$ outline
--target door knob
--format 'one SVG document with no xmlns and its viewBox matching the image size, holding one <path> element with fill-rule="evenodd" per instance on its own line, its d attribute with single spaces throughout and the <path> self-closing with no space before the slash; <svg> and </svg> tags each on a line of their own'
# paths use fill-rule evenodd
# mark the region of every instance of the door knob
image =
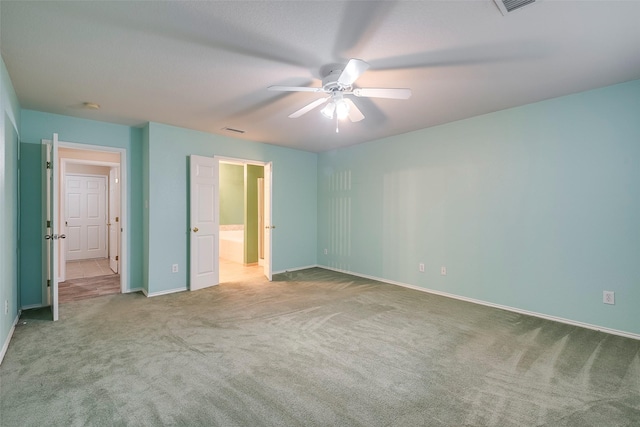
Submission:
<svg viewBox="0 0 640 427">
<path fill-rule="evenodd" d="M 197 232 L 200 230 L 196 227 L 194 227 L 193 230 L 193 232 Z"/>
<path fill-rule="evenodd" d="M 65 234 L 61 234 L 59 235 L 55 234 L 51 235 L 48 234 L 43 237 L 47 240 L 52 240 L 63 239 L 67 238 Z"/>
</svg>

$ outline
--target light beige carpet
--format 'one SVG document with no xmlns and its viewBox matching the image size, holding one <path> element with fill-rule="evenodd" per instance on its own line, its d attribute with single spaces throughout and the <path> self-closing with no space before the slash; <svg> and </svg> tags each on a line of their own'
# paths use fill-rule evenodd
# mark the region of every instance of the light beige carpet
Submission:
<svg viewBox="0 0 640 427">
<path fill-rule="evenodd" d="M 640 425 L 640 342 L 450 299 L 320 269 L 312 269 L 278 276 L 274 282 L 231 283 L 200 291 L 147 298 L 138 294 L 107 296 L 63 305 L 59 323 L 38 320 L 35 312 L 18 326 L 0 371 L 0 426 L 170 425 L 201 426 L 631 426 Z"/>
</svg>

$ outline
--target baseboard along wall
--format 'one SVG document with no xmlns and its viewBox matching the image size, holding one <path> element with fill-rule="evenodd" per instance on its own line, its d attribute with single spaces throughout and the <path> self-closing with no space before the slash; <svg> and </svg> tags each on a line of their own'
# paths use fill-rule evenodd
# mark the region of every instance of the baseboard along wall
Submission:
<svg viewBox="0 0 640 427">
<path fill-rule="evenodd" d="M 455 299 L 476 304 L 540 318 L 557 322 L 585 328 L 623 337 L 640 340 L 640 334 L 632 333 L 568 319 L 502 305 L 449 293 L 430 289 L 386 279 L 345 270 L 332 268 L 327 266 L 319 265 L 317 267 L 333 271 L 339 272 L 382 282 L 415 290 Z"/>
<path fill-rule="evenodd" d="M 300 267 L 279 271 L 272 272 L 272 275 L 288 273 L 289 272 L 304 270 L 318 267 L 323 268 L 325 267 L 315 264 L 317 265 L 312 265 Z"/>
<path fill-rule="evenodd" d="M 144 289 L 140 289 L 146 297 L 152 297 L 170 294 L 180 292 L 186 291 L 189 289 L 186 287 L 180 287 L 182 288 L 177 288 L 169 290 L 150 293 Z"/>
<path fill-rule="evenodd" d="M 18 314 L 14 320 L 12 327 L 11 327 L 3 345 L 1 349 L 0 350 L 0 364 L 2 364 L 2 362 L 7 351 L 9 344 L 11 340 L 20 316 L 20 312 Z"/>
</svg>

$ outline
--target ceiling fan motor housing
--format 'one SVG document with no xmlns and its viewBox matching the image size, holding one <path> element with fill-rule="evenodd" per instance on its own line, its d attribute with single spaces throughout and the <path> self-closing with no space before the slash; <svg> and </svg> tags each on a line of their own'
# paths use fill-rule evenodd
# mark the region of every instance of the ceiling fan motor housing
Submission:
<svg viewBox="0 0 640 427">
<path fill-rule="evenodd" d="M 352 87 L 351 85 L 346 86 L 337 82 L 343 70 L 339 69 L 337 70 L 332 70 L 327 76 L 323 78 L 322 82 L 323 86 L 323 90 L 329 93 L 339 91 L 350 91 Z"/>
</svg>

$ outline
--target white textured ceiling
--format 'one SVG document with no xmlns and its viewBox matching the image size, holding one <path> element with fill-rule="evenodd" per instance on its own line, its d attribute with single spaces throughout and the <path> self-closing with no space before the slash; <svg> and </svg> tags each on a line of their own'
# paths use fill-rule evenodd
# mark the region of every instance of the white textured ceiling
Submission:
<svg viewBox="0 0 640 427">
<path fill-rule="evenodd" d="M 245 139 L 318 152 L 394 135 L 528 103 L 640 78 L 640 1 L 542 1 L 503 17 L 492 0 L 371 2 L 363 1 L 96 2 L 0 1 L 0 40 L 2 55 L 23 108 L 135 126 L 151 121 L 232 136 L 224 127 L 246 130 Z M 279 93 L 265 90 L 270 85 L 321 85 L 319 80 L 330 64 L 345 64 L 350 57 L 369 61 L 371 68 L 355 84 L 360 87 L 409 87 L 414 92 L 410 100 L 354 99 L 367 118 L 359 123 L 344 122 L 338 135 L 333 122 L 323 117 L 317 109 L 295 120 L 286 117 L 319 96 L 312 93 Z M 102 108 L 97 111 L 82 109 L 82 102 L 98 102 Z"/>
</svg>

